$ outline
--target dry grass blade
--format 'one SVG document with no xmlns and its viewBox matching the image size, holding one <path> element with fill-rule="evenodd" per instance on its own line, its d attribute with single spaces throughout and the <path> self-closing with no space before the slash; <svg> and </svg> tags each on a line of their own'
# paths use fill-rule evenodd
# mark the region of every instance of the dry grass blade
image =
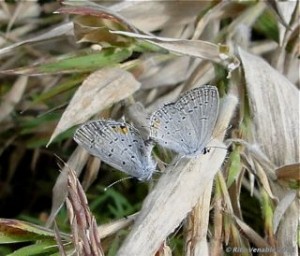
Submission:
<svg viewBox="0 0 300 256">
<path fill-rule="evenodd" d="M 196 60 L 192 60 L 189 56 L 175 56 L 177 57 L 172 56 L 170 60 L 166 60 L 159 55 L 156 57 L 150 56 L 144 60 L 143 60 L 141 69 L 146 70 L 139 78 L 142 84 L 142 89 L 147 89 L 165 86 L 173 85 L 184 81 L 188 78 L 190 74 L 193 69 L 194 68 L 190 66 L 192 61 L 197 62 Z M 159 59 L 160 56 L 162 60 Z"/>
<path fill-rule="evenodd" d="M 27 86 L 28 81 L 28 77 L 26 76 L 20 76 L 14 84 L 10 91 L 3 97 L 3 100 L 0 105 L 1 112 L 0 113 L 0 121 L 1 121 L 7 117 L 15 108 L 16 104 L 20 101 L 23 96 L 24 93 Z"/>
<path fill-rule="evenodd" d="M 85 175 L 82 182 L 82 185 L 85 190 L 94 182 L 97 177 L 98 174 L 100 169 L 101 164 L 101 160 L 99 158 L 93 157 L 92 158 L 89 162 L 88 160 L 88 162 Z"/>
<path fill-rule="evenodd" d="M 111 235 L 117 232 L 122 229 L 127 227 L 133 223 L 133 222 L 136 218 L 138 214 L 139 213 L 135 213 L 135 214 L 128 216 L 125 218 L 117 220 L 107 224 L 100 225 L 98 228 L 100 239 L 102 239 Z"/>
<path fill-rule="evenodd" d="M 68 168 L 64 167 L 59 175 L 53 188 L 53 192 L 52 205 L 51 212 L 46 224 L 46 226 L 48 226 L 52 225 L 53 221 L 54 221 L 55 217 L 63 204 L 67 196 L 67 179 L 68 169 L 69 167 L 76 171 L 76 172 L 78 176 L 81 172 L 87 160 L 89 155 L 88 154 L 85 150 L 79 147 L 77 147 L 77 148 L 73 153 L 69 159 L 67 163 Z"/>
<path fill-rule="evenodd" d="M 228 51 L 227 47 L 220 46 L 207 41 L 197 40 L 190 40 L 170 38 L 144 35 L 129 32 L 117 31 L 111 31 L 111 33 L 116 34 L 123 35 L 139 39 L 142 39 L 163 48 L 178 54 L 180 54 L 200 58 L 209 60 L 214 62 L 223 64 L 230 72 L 237 68 L 239 65 L 239 60 L 235 56 L 231 56 Z"/>
<path fill-rule="evenodd" d="M 58 26 L 47 32 L 42 34 L 35 37 L 31 37 L 30 39 L 24 40 L 11 45 L 4 48 L 0 49 L 0 56 L 4 54 L 6 54 L 12 51 L 16 48 L 25 44 L 26 44 L 43 41 L 44 40 L 51 39 L 64 35 L 69 35 L 73 33 L 73 23 L 71 22 L 64 24 Z"/>
<path fill-rule="evenodd" d="M 212 180 L 225 158 L 226 154 L 226 150 L 220 149 L 214 149 L 209 154 L 203 155 L 196 159 L 182 159 L 176 166 L 170 165 L 165 174 L 161 177 L 153 191 L 147 197 L 144 202 L 143 207 L 135 223 L 131 232 L 116 255 L 139 255 L 142 251 L 144 256 L 153 255 L 160 247 L 169 234 L 177 228 L 183 220 L 196 204 L 199 198 L 203 193 L 208 183 Z M 215 141 L 214 145 L 221 147 L 225 147 L 222 143 Z"/>
<path fill-rule="evenodd" d="M 84 81 L 74 95 L 67 108 L 63 114 L 48 143 L 47 147 L 55 137 L 64 131 L 73 126 L 88 120 L 93 115 L 100 112 L 112 104 L 131 96 L 140 87 L 140 83 L 135 79 L 131 73 L 117 68 L 104 68 L 93 73 Z"/>
<path fill-rule="evenodd" d="M 199 201 L 192 211 L 188 219 L 187 228 L 186 247 L 185 245 L 186 256 L 191 255 L 208 255 L 209 253 L 207 241 L 208 226 L 209 222 L 209 217 L 211 197 L 212 187 L 213 183 L 211 180 L 207 185 L 205 190 L 199 199 Z M 238 101 L 236 97 L 230 94 L 223 99 L 221 103 L 219 117 L 218 122 L 214 131 L 214 136 L 220 140 L 222 140 L 224 137 L 226 129 L 224 129 L 230 121 L 234 113 Z"/>
<path fill-rule="evenodd" d="M 208 184 L 201 197 L 198 201 L 196 205 L 188 217 L 186 226 L 185 251 L 185 256 L 204 255 L 209 255 L 209 251 L 207 242 L 206 237 L 207 237 L 209 217 L 210 207 L 210 200 L 212 191 L 212 187 L 213 181 L 210 181 Z"/>
<path fill-rule="evenodd" d="M 144 31 L 156 31 L 161 29 L 164 30 L 174 26 L 176 23 L 176 29 L 182 25 L 186 25 L 195 21 L 198 14 L 210 5 L 212 4 L 207 1 L 203 1 L 199 2 L 195 1 L 151 1 L 123 1 L 112 6 L 111 8 L 126 17 L 138 28 Z"/>
<path fill-rule="evenodd" d="M 281 22 L 278 24 L 279 28 L 280 44 L 282 46 L 285 39 L 286 33 L 289 29 L 288 25 L 291 24 L 294 12 L 296 11 L 296 8 L 298 8 L 298 12 L 299 10 L 299 6 L 297 7 L 297 1 L 291 2 L 293 1 L 285 2 L 281 2 L 277 1 L 279 2 L 274 2 L 274 8 L 279 17 Z"/>
<path fill-rule="evenodd" d="M 287 193 L 281 200 L 277 206 L 274 212 L 273 223 L 274 234 L 275 233 L 276 233 L 280 222 L 282 219 L 284 215 L 284 214 L 294 201 L 296 197 L 296 192 L 294 191 L 288 191 Z"/>
<path fill-rule="evenodd" d="M 249 226 L 244 222 L 238 218 L 236 217 L 234 217 L 236 223 L 242 231 L 245 236 L 248 237 L 251 242 L 258 248 L 270 248 L 271 246 Z"/>
<path fill-rule="evenodd" d="M 285 164 L 298 162 L 299 154 L 299 114 L 299 90 L 277 71 L 267 64 L 264 60 L 241 49 L 239 51 L 244 69 L 247 89 L 249 95 L 250 105 L 252 111 L 254 126 L 254 137 L 256 142 L 273 162 L 278 166 Z"/>
<path fill-rule="evenodd" d="M 64 248 L 62 238 L 61 238 L 59 230 L 55 221 L 54 226 L 54 233 L 55 237 L 59 250 L 60 255 L 63 256 L 67 256 L 66 252 Z"/>
<path fill-rule="evenodd" d="M 68 173 L 68 193 L 67 208 L 69 212 L 70 221 L 73 237 L 73 242 L 77 249 L 76 252 L 79 255 L 84 255 L 99 256 L 104 255 L 101 245 L 96 223 L 94 216 L 91 213 L 88 207 L 88 203 L 84 192 L 73 170 L 66 166 L 66 168 L 69 168 Z"/>
</svg>

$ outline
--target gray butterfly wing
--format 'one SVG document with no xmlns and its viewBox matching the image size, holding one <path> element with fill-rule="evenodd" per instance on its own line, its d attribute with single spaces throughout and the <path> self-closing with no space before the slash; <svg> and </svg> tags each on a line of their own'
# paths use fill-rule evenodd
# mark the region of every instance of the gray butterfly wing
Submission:
<svg viewBox="0 0 300 256">
<path fill-rule="evenodd" d="M 150 137 L 159 144 L 180 154 L 188 157 L 195 156 L 202 152 L 211 137 L 218 116 L 219 100 L 218 92 L 216 87 L 207 85 L 208 86 L 199 87 L 185 93 L 174 103 L 166 105 L 152 114 L 150 121 Z"/>
<path fill-rule="evenodd" d="M 132 126 L 126 123 L 122 122 L 98 120 L 99 121 L 91 121 L 84 124 L 79 128 L 76 131 L 74 135 L 74 140 L 91 154 L 99 158 L 108 164 L 115 168 L 141 180 L 146 180 L 150 178 L 155 168 L 155 164 L 151 156 L 151 152 L 152 146 L 146 144 L 137 130 Z"/>
</svg>

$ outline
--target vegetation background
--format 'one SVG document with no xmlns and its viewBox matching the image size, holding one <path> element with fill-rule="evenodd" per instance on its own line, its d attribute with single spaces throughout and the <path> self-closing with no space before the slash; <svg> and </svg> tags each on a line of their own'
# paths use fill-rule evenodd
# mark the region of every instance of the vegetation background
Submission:
<svg viewBox="0 0 300 256">
<path fill-rule="evenodd" d="M 299 1 L 97 1 L 0 1 L 0 56 L 1 60 L 0 145 L 0 255 L 137 255 L 255 255 L 269 249 L 269 255 L 298 255 L 300 242 L 299 227 L 299 32 Z M 148 115 L 165 103 L 174 101 L 182 92 L 206 84 L 218 86 L 221 99 L 219 118 L 213 137 L 226 144 L 228 152 L 212 148 L 210 153 L 197 160 L 185 160 L 177 166 L 167 165 L 165 173 L 156 176 L 148 185 L 129 178 L 104 191 L 105 187 L 125 176 L 78 147 L 72 139 L 75 128 L 89 119 L 108 118 L 119 120 L 123 118 L 142 130 L 146 127 Z M 156 146 L 154 152 L 160 168 L 164 170 L 164 162 L 171 163 L 174 154 Z M 46 224 L 53 223 L 55 218 L 55 225 L 45 229 Z"/>
</svg>

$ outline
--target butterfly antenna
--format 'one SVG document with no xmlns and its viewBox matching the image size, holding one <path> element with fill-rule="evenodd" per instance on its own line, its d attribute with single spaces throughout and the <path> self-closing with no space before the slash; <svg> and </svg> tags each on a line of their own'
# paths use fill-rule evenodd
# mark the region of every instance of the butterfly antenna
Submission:
<svg viewBox="0 0 300 256">
<path fill-rule="evenodd" d="M 225 147 L 211 146 L 209 147 L 205 147 L 202 152 L 204 154 L 208 153 L 210 152 L 210 148 L 218 148 L 227 150 L 227 147 L 223 148 Z M 221 133 L 221 132 L 228 131 L 232 126 L 233 125 L 229 125 L 229 126 L 221 131 L 218 132 L 217 135 Z M 208 142 L 207 144 L 209 144 L 213 139 L 212 137 Z"/>
<path fill-rule="evenodd" d="M 106 191 L 110 188 L 116 184 L 125 180 L 128 180 L 134 178 L 132 177 L 125 177 L 123 178 L 118 180 L 112 183 L 106 187 L 105 186 L 104 191 Z"/>
<path fill-rule="evenodd" d="M 209 153 L 211 148 L 217 148 L 225 150 L 229 149 L 226 147 L 212 146 L 207 147 L 209 146 L 207 146 L 203 148 L 202 153 L 202 154 L 206 154 Z M 207 144 L 209 144 L 213 139 L 212 137 Z"/>
</svg>

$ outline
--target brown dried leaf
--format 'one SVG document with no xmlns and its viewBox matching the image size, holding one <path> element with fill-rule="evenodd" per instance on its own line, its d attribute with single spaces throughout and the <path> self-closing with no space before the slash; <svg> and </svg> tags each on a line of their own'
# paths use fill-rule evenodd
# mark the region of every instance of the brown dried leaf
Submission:
<svg viewBox="0 0 300 256">
<path fill-rule="evenodd" d="M 128 72 L 118 68 L 104 68 L 93 73 L 85 80 L 75 93 L 54 131 L 47 145 L 48 146 L 56 136 L 73 126 L 88 120 L 92 116 L 97 113 L 100 112 L 112 104 L 113 104 L 128 97 L 140 88 L 140 83 Z"/>
<path fill-rule="evenodd" d="M 132 31 L 137 32 L 137 29 L 126 19 L 121 15 L 120 15 L 111 8 L 107 8 L 103 6 L 90 2 L 82 2 L 84 3 L 77 2 L 77 3 L 73 1 L 71 2 L 67 2 L 66 0 L 65 4 L 70 5 L 67 7 L 63 7 L 57 10 L 57 13 L 61 13 L 74 14 L 85 16 L 92 16 L 97 17 L 100 19 L 105 19 L 113 21 L 116 23 L 122 24 L 122 26 L 126 26 L 128 30 Z"/>
<path fill-rule="evenodd" d="M 223 202 L 221 194 L 217 192 L 214 196 L 213 201 L 213 210 L 214 208 L 213 215 L 213 224 L 214 222 L 212 234 L 213 233 L 212 237 L 210 241 L 210 254 L 213 255 L 221 255 L 222 241 L 223 231 L 223 210 L 224 210 L 223 206 Z M 218 176 L 219 176 L 223 175 L 219 173 Z"/>
<path fill-rule="evenodd" d="M 74 18 L 73 23 L 74 21 L 74 31 L 77 41 L 81 43 L 84 42 L 89 42 L 101 44 L 104 44 L 104 46 L 111 45 L 122 46 L 124 47 L 129 44 L 132 40 L 128 40 L 128 38 L 116 35 L 111 34 L 108 29 L 113 29 L 113 27 L 121 29 L 119 24 L 118 28 L 113 22 L 105 20 L 106 19 L 102 20 L 97 17 L 89 16 L 79 16 Z"/>
<path fill-rule="evenodd" d="M 287 181 L 291 180 L 295 180 L 299 182 L 300 180 L 300 163 L 294 163 L 296 164 L 285 165 L 277 169 L 276 170 L 276 175 L 279 180 Z"/>
</svg>

